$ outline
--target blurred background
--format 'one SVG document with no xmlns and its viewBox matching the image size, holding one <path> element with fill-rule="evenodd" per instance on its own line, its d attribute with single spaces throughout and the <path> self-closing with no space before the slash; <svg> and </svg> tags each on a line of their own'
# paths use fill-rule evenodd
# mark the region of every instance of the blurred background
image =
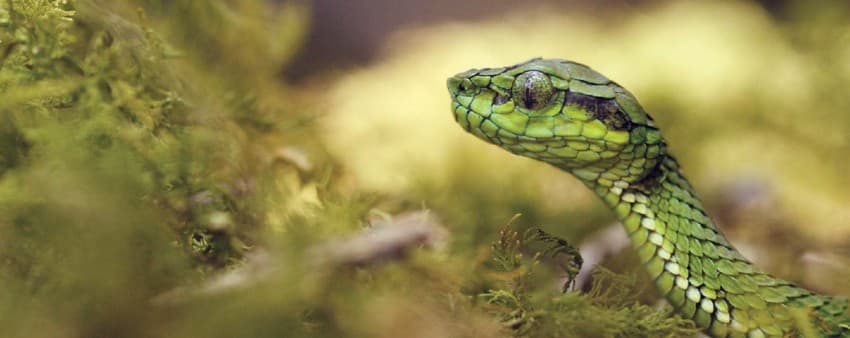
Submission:
<svg viewBox="0 0 850 338">
<path fill-rule="evenodd" d="M 453 121 L 445 79 L 465 69 L 508 65 L 536 57 L 564 58 L 587 64 L 630 90 L 653 117 L 715 220 L 743 254 L 768 271 L 823 293 L 850 295 L 850 176 L 850 22 L 850 4 L 843 1 L 535 1 L 368 1 L 364 0 L 264 1 L 123 0 L 11 1 L 0 4 L 0 276 L 6 293 L 0 301 L 0 323 L 9 337 L 233 337 L 462 337 L 483 336 L 694 337 L 693 324 L 673 318 L 654 293 L 610 212 L 574 178 L 551 167 L 515 156 L 464 133 Z M 568 274 L 557 259 L 537 259 L 523 230 L 537 226 L 590 253 L 584 260 L 611 270 L 565 294 L 559 292 Z"/>
</svg>

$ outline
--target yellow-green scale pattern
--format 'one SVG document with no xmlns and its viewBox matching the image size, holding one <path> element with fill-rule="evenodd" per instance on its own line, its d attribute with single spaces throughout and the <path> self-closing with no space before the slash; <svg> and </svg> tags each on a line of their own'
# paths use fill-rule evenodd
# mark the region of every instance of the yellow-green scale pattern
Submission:
<svg viewBox="0 0 850 338">
<path fill-rule="evenodd" d="M 729 244 L 706 213 L 694 190 L 682 173 L 653 120 L 628 91 L 585 65 L 558 59 L 534 59 L 517 65 L 498 68 L 472 69 L 449 78 L 448 85 L 455 119 L 464 129 L 480 138 L 517 154 L 548 163 L 573 174 L 595 192 L 613 211 L 623 224 L 644 267 L 660 292 L 681 316 L 694 320 L 708 334 L 714 337 L 773 337 L 801 335 L 803 325 L 823 337 L 850 336 L 847 300 L 817 294 L 766 273 L 753 265 Z"/>
</svg>

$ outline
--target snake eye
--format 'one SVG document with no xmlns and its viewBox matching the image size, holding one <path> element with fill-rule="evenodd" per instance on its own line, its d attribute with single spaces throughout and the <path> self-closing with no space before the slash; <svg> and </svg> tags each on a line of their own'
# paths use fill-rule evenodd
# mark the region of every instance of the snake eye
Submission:
<svg viewBox="0 0 850 338">
<path fill-rule="evenodd" d="M 528 109 L 535 110 L 543 108 L 548 104 L 555 93 L 554 88 L 548 76 L 541 72 L 537 71 L 528 71 L 519 75 L 514 82 L 511 95 L 519 106 Z"/>
</svg>

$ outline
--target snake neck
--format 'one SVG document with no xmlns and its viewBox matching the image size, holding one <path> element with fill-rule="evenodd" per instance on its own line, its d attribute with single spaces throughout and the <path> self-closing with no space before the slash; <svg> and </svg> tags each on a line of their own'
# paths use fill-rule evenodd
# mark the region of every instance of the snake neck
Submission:
<svg viewBox="0 0 850 338">
<path fill-rule="evenodd" d="M 709 217 L 690 184 L 681 172 L 678 162 L 670 155 L 664 154 L 648 174 L 636 181 L 583 180 L 615 213 L 624 226 L 643 265 L 659 291 L 682 317 L 692 319 L 712 336 L 723 337 L 727 335 L 747 334 L 751 337 L 782 335 L 795 331 L 793 308 L 801 308 L 814 315 L 816 325 L 823 325 L 819 318 L 841 315 L 846 310 L 847 303 L 818 295 L 770 275 L 755 267 L 736 250 L 731 245 Z"/>
<path fill-rule="evenodd" d="M 614 212 L 626 229 L 630 239 L 642 262 L 663 294 L 667 295 L 674 285 L 685 286 L 689 285 L 706 286 L 718 290 L 722 288 L 714 282 L 719 278 L 718 265 L 725 270 L 727 264 L 734 264 L 743 271 L 756 269 L 731 245 L 707 214 L 701 202 L 693 192 L 693 188 L 681 172 L 678 162 L 671 155 L 664 155 L 653 169 L 641 179 L 633 182 L 617 181 L 611 183 L 596 181 L 584 181 Z"/>
<path fill-rule="evenodd" d="M 674 263 L 680 265 L 678 270 L 686 272 L 684 278 L 692 277 L 694 273 L 703 274 L 706 268 L 689 264 L 692 253 L 710 262 L 731 259 L 740 264 L 750 264 L 728 241 L 708 215 L 689 182 L 681 172 L 678 162 L 671 155 L 664 155 L 653 169 L 641 179 L 633 182 L 616 181 L 607 186 L 599 182 L 586 182 L 614 212 L 625 227 L 634 246 L 640 254 L 641 261 L 649 268 L 664 270 L 664 265 L 670 263 L 668 269 L 677 270 Z M 654 264 L 660 257 L 664 261 L 660 267 Z"/>
</svg>

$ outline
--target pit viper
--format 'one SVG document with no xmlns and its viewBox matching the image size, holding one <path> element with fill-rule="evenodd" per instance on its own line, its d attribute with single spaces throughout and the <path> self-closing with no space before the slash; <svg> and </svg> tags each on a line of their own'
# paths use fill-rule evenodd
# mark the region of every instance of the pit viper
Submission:
<svg viewBox="0 0 850 338">
<path fill-rule="evenodd" d="M 447 82 L 454 118 L 467 132 L 513 153 L 547 163 L 572 174 L 598 195 L 613 212 L 625 228 L 645 270 L 654 281 L 655 286 L 680 316 L 691 319 L 711 337 L 761 337 L 806 336 L 837 337 L 850 336 L 850 316 L 847 299 L 818 294 L 771 275 L 755 266 L 735 249 L 713 223 L 691 185 L 683 174 L 677 161 L 669 151 L 656 123 L 628 90 L 587 66 L 566 59 L 536 59 L 505 67 L 472 69 L 450 77 Z"/>
</svg>

